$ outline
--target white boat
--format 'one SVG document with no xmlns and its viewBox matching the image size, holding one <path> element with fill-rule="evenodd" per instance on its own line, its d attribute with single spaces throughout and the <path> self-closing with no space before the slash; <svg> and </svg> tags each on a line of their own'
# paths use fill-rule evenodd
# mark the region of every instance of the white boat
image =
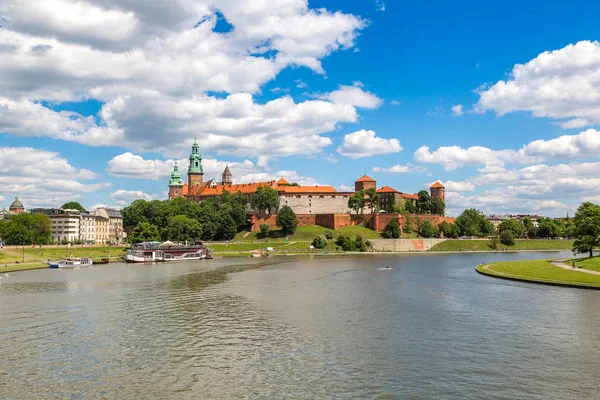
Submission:
<svg viewBox="0 0 600 400">
<path fill-rule="evenodd" d="M 163 253 L 163 261 L 167 262 L 178 261 L 192 261 L 212 258 L 212 251 L 201 244 L 189 245 L 166 245 L 163 243 L 160 247 Z"/>
<path fill-rule="evenodd" d="M 67 268 L 84 267 L 91 266 L 93 263 L 92 259 L 86 257 L 80 258 L 71 257 L 61 260 L 53 261 L 49 261 L 50 268 Z"/>
<path fill-rule="evenodd" d="M 159 242 L 144 242 L 132 246 L 131 249 L 127 250 L 127 254 L 122 258 L 128 263 L 148 263 L 159 262 L 163 261 L 163 252 L 159 248 Z"/>
</svg>

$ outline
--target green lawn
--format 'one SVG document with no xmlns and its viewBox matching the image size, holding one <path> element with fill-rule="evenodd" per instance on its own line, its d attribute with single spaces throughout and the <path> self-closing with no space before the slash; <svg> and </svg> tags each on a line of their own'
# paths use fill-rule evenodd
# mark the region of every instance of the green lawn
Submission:
<svg viewBox="0 0 600 400">
<path fill-rule="evenodd" d="M 588 258 L 583 258 L 566 260 L 564 264 L 570 265 L 575 260 L 575 264 L 578 268 L 580 266 L 585 269 L 596 271 L 600 271 L 600 256 L 594 256 L 596 257 Z"/>
<path fill-rule="evenodd" d="M 0 264 L 9 264 L 17 262 L 23 263 L 23 252 L 26 263 L 46 262 L 49 258 L 55 260 L 65 258 L 69 256 L 80 257 L 89 257 L 93 258 L 100 257 L 106 257 L 110 252 L 110 256 L 113 260 L 117 257 L 125 253 L 125 247 L 111 247 L 107 246 L 99 247 L 77 247 L 79 246 L 69 247 L 65 246 L 60 248 L 48 247 L 41 247 L 9 248 L 4 248 L 0 253 Z"/>
<path fill-rule="evenodd" d="M 600 275 L 594 275 L 574 270 L 569 270 L 553 266 L 550 260 L 523 260 L 519 261 L 504 262 L 488 264 L 492 274 L 508 277 L 543 282 L 548 282 L 583 285 L 594 286 L 600 286 Z M 476 268 L 484 273 L 488 271 L 482 270 L 482 265 Z"/>
<path fill-rule="evenodd" d="M 500 250 L 571 250 L 573 244 L 573 240 L 540 240 L 534 239 L 530 240 L 520 239 L 516 241 L 515 246 L 506 246 L 499 243 L 497 248 Z M 485 239 L 479 240 L 470 240 L 450 239 L 432 247 L 430 251 L 489 251 L 493 249 L 489 246 L 490 240 Z"/>
</svg>

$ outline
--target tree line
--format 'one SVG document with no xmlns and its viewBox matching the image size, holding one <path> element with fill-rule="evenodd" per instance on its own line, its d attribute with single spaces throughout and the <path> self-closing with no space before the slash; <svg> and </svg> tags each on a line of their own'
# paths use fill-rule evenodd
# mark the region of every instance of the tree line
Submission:
<svg viewBox="0 0 600 400">
<path fill-rule="evenodd" d="M 422 190 L 418 192 L 418 199 L 414 201 L 410 199 L 388 204 L 387 203 L 383 210 L 389 213 L 415 214 L 426 215 L 424 214 L 441 215 L 445 215 L 445 203 L 439 198 L 432 199 L 428 191 Z M 370 188 L 365 190 L 359 190 L 349 197 L 348 204 L 349 209 L 358 213 L 365 208 L 370 209 L 371 213 L 382 210 L 381 203 L 382 198 L 375 188 Z"/>
</svg>

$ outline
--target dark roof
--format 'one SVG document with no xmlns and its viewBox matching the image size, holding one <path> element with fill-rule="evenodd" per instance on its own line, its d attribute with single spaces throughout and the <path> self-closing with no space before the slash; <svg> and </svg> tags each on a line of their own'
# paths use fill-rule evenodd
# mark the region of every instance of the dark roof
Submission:
<svg viewBox="0 0 600 400">
<path fill-rule="evenodd" d="M 109 217 L 110 218 L 123 218 L 119 210 L 113 209 L 109 209 L 107 208 L 106 210 Z"/>
<path fill-rule="evenodd" d="M 15 199 L 10 206 L 9 209 L 24 209 L 24 207 L 22 203 L 20 202 L 19 197 L 15 197 Z"/>
</svg>

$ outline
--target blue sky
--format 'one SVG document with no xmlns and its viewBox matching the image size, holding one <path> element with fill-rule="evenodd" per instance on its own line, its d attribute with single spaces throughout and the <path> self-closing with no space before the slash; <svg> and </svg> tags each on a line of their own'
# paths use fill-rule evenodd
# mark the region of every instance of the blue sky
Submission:
<svg viewBox="0 0 600 400">
<path fill-rule="evenodd" d="M 152 8 L 140 0 L 120 2 L 55 0 L 36 5 L 7 0 L 0 7 L 0 207 L 7 206 L 17 194 L 27 206 L 58 206 L 73 198 L 89 208 L 99 204 L 122 207 L 136 198 L 165 198 L 169 173 L 174 159 L 184 160 L 196 135 L 205 161 L 206 178 L 218 177 L 228 163 L 235 181 L 271 180 L 281 176 L 306 184 L 330 184 L 345 191 L 365 172 L 379 182 L 406 192 L 417 192 L 439 179 L 447 186 L 449 213 L 455 215 L 472 206 L 488 213 L 535 213 L 554 216 L 571 215 L 582 200 L 600 202 L 600 163 L 597 156 L 600 142 L 600 44 L 596 43 L 598 6 L 584 2 L 476 2 L 320 1 L 290 0 L 256 1 L 241 6 L 234 0 L 155 1 Z"/>
</svg>

